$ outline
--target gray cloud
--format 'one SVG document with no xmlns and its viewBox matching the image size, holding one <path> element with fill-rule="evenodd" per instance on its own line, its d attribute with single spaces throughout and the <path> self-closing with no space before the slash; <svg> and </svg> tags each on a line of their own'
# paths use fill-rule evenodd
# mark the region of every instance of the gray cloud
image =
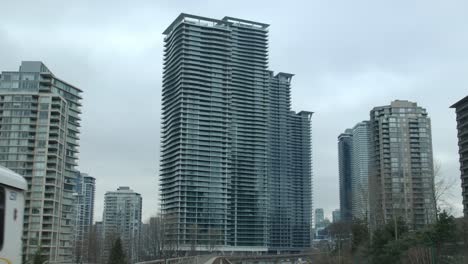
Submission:
<svg viewBox="0 0 468 264">
<path fill-rule="evenodd" d="M 84 89 L 80 162 L 80 170 L 88 172 L 97 178 L 96 218 L 101 218 L 104 192 L 126 184 L 144 196 L 144 218 L 157 213 L 157 174 L 159 159 L 160 112 L 163 41 L 162 31 L 181 12 L 220 18 L 226 15 L 270 23 L 270 66 L 271 70 L 295 73 L 292 92 L 293 108 L 317 112 L 313 118 L 314 194 L 316 207 L 324 207 L 328 214 L 338 206 L 337 137 L 344 129 L 368 117 L 371 107 L 387 104 L 395 98 L 413 100 L 427 108 L 432 119 L 435 158 L 440 161 L 444 177 L 457 179 L 452 198 L 456 213 L 460 214 L 461 202 L 455 122 L 455 115 L 450 105 L 467 94 L 468 42 L 468 2 L 464 1 L 324 1 L 290 1 L 282 3 L 271 1 L 135 1 L 130 4 L 125 1 L 82 1 L 68 2 L 47 0 L 38 2 L 24 1 L 8 1 L 2 4 L 3 13 L 0 19 L 0 70 L 16 70 L 21 60 L 43 60 L 57 76 Z"/>
</svg>

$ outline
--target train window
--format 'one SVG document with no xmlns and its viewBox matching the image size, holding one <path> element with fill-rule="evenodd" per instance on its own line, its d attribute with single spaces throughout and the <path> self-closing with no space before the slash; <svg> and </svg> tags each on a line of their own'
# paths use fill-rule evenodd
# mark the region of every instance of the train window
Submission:
<svg viewBox="0 0 468 264">
<path fill-rule="evenodd" d="M 5 190 L 3 186 L 0 186 L 0 251 L 3 247 L 4 240 L 5 224 L 5 209 L 6 197 Z"/>
</svg>

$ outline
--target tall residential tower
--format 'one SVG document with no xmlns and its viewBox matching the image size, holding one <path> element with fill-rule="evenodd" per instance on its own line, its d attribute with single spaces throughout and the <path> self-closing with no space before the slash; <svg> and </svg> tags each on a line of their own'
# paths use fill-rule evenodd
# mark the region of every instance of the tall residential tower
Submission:
<svg viewBox="0 0 468 264">
<path fill-rule="evenodd" d="M 464 213 L 465 217 L 468 217 L 468 95 L 450 107 L 455 108 L 457 119 L 458 141 L 460 160 L 460 167 L 462 187 L 462 192 L 464 209 Z"/>
<path fill-rule="evenodd" d="M 419 229 L 435 221 L 436 210 L 434 200 L 434 189 L 433 182 L 434 178 L 432 144 L 430 119 L 425 109 L 412 102 L 397 100 L 388 105 L 374 108 L 370 113 L 370 130 L 371 140 L 369 176 L 370 213 L 371 227 L 375 228 L 401 217 L 408 225 L 409 229 Z"/>
<path fill-rule="evenodd" d="M 310 234 L 312 209 L 311 186 L 311 133 L 310 129 L 312 113 L 304 111 L 297 113 L 291 111 L 290 100 L 290 86 L 293 75 L 286 73 L 279 73 L 275 75 L 271 74 L 270 89 L 269 124 L 269 168 L 268 172 L 269 214 L 269 249 L 279 251 L 294 248 L 310 248 Z"/>
<path fill-rule="evenodd" d="M 51 263 L 68 263 L 72 258 L 73 226 L 73 188 L 76 171 L 80 120 L 81 90 L 55 76 L 43 63 L 35 61 L 23 61 L 18 71 L 3 72 L 0 76 L 0 164 L 24 176 L 28 182 L 28 189 L 25 207 L 23 242 L 24 260 L 30 260 L 40 247 L 43 253 Z"/>
<path fill-rule="evenodd" d="M 162 98 L 162 141 L 160 175 L 162 213 L 169 225 L 170 241 L 180 248 L 203 250 L 213 246 L 219 249 L 246 251 L 265 251 L 269 248 L 279 248 L 301 247 L 309 244 L 302 237 L 304 232 L 310 233 L 311 199 L 310 112 L 301 112 L 297 114 L 290 112 L 290 91 L 289 85 L 292 75 L 284 73 L 273 75 L 268 68 L 268 24 L 229 17 L 214 19 L 185 14 L 181 14 L 166 30 Z M 274 194 L 281 194 L 284 199 L 281 203 L 271 204 Z M 288 191 L 279 193 L 277 187 L 286 182 Z M 271 163 L 273 159 L 284 167 Z"/>
</svg>

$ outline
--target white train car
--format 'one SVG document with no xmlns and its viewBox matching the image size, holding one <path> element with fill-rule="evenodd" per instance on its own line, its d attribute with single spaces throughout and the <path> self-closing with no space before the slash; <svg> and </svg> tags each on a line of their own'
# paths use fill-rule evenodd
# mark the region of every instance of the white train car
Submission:
<svg viewBox="0 0 468 264">
<path fill-rule="evenodd" d="M 27 189 L 27 182 L 22 176 L 4 167 L 0 166 L 0 264 L 12 264 L 21 263 L 21 258 L 22 242 L 21 240 L 23 228 L 23 220 L 25 200 L 25 192 Z"/>
</svg>

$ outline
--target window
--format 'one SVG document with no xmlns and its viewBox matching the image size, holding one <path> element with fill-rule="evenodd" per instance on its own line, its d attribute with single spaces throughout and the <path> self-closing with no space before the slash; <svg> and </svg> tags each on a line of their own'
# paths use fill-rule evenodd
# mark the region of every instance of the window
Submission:
<svg viewBox="0 0 468 264">
<path fill-rule="evenodd" d="M 51 98 L 49 97 L 40 97 L 39 100 L 40 103 L 50 103 L 51 102 Z"/>
<path fill-rule="evenodd" d="M 40 106 L 40 110 L 48 110 L 49 108 L 49 104 L 47 103 L 41 103 Z"/>
<path fill-rule="evenodd" d="M 39 114 L 39 119 L 48 119 L 48 112 L 46 111 L 40 111 Z"/>
<path fill-rule="evenodd" d="M 25 80 L 35 80 L 35 74 L 29 73 L 23 73 L 21 77 L 23 77 L 20 79 Z"/>
</svg>

